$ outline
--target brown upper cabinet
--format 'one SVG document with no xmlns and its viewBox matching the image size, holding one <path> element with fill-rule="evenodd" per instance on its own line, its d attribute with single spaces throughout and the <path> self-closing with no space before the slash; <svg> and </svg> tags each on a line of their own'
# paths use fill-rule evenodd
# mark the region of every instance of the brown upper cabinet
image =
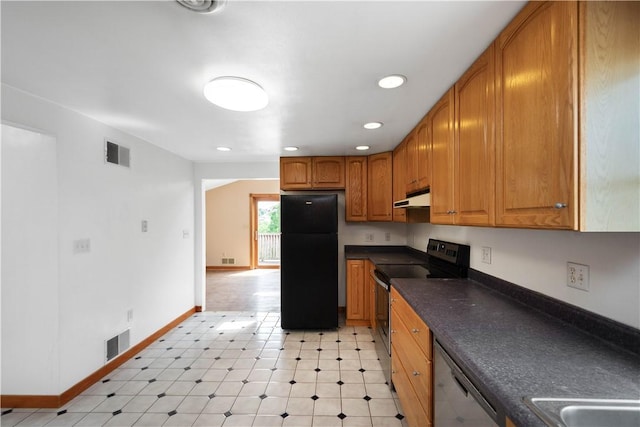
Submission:
<svg viewBox="0 0 640 427">
<path fill-rule="evenodd" d="M 392 221 L 392 180 L 393 164 L 392 151 L 368 156 L 346 156 L 346 177 L 347 183 L 345 191 L 345 206 L 346 212 L 345 217 L 346 221 Z"/>
<path fill-rule="evenodd" d="M 574 2 L 530 2 L 499 35 L 496 52 L 497 135 L 496 142 L 496 226 L 574 229 L 578 228 L 578 68 L 578 4 Z"/>
<path fill-rule="evenodd" d="M 445 94 L 434 106 L 427 115 L 427 121 L 431 136 L 431 200 L 430 217 L 432 223 L 443 224 L 454 224 L 454 217 L 456 213 L 454 204 L 454 91 L 452 87 Z"/>
<path fill-rule="evenodd" d="M 406 181 L 407 166 L 406 147 L 407 145 L 405 140 L 395 148 L 393 152 L 392 197 L 393 201 L 404 199 L 406 196 Z M 393 222 L 406 222 L 407 220 L 406 209 L 399 208 L 392 210 L 392 218 Z"/>
<path fill-rule="evenodd" d="M 494 225 L 495 185 L 495 133 L 494 48 L 492 44 L 462 76 L 455 85 L 455 108 L 454 187 L 454 224 L 486 226 Z"/>
<path fill-rule="evenodd" d="M 495 102 L 494 91 L 494 46 L 490 46 L 472 65 L 457 82 L 438 102 L 427 115 L 427 121 L 431 129 L 432 141 L 432 176 L 431 197 L 432 203 L 430 217 L 432 223 L 466 225 L 493 225 L 495 193 L 494 184 L 495 168 L 494 163 Z"/>
<path fill-rule="evenodd" d="M 406 194 L 412 194 L 429 188 L 431 184 L 430 157 L 431 149 L 429 143 L 429 138 L 427 122 L 423 119 L 409 135 L 406 140 L 406 166 L 407 170 L 406 177 Z"/>
<path fill-rule="evenodd" d="M 392 152 L 386 152 L 375 154 L 368 157 L 368 214 L 367 216 L 369 221 L 392 221 L 393 200 L 392 199 L 392 179 L 393 163 Z"/>
<path fill-rule="evenodd" d="M 367 156 L 348 156 L 346 159 L 346 177 L 345 200 L 345 221 L 367 221 L 367 190 L 368 186 L 367 181 L 368 177 L 367 166 Z"/>
<path fill-rule="evenodd" d="M 319 157 L 280 157 L 280 188 L 283 190 L 320 190 L 345 189 L 345 158 L 341 156 L 323 156 Z"/>
</svg>

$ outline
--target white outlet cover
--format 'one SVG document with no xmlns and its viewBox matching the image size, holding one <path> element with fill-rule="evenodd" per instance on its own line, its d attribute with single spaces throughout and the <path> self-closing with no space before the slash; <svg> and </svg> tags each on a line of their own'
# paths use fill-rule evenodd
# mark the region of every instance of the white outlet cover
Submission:
<svg viewBox="0 0 640 427">
<path fill-rule="evenodd" d="M 481 260 L 482 262 L 487 264 L 491 264 L 492 260 L 491 259 L 491 248 L 489 247 L 482 247 L 481 251 Z"/>
</svg>

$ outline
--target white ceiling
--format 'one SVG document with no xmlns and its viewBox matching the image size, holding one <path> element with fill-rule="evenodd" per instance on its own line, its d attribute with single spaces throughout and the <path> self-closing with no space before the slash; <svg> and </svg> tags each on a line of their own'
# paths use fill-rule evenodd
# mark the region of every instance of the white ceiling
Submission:
<svg viewBox="0 0 640 427">
<path fill-rule="evenodd" d="M 2 82 L 82 113 L 191 160 L 201 162 L 274 161 L 284 153 L 281 148 L 290 144 L 301 147 L 295 155 L 354 155 L 356 145 L 370 144 L 372 153 L 392 149 L 474 60 L 525 3 L 520 2 L 336 1 L 229 1 L 220 13 L 205 15 L 193 13 L 172 1 L 42 1 L 1 2 Z M 267 90 L 271 103 L 262 111 L 243 113 L 224 110 L 206 101 L 202 93 L 203 85 L 213 77 L 233 74 L 256 81 Z M 385 90 L 377 87 L 377 79 L 394 72 L 406 75 L 409 82 L 399 89 Z M 384 121 L 383 128 L 371 132 L 361 127 L 366 121 Z M 217 152 L 216 145 L 233 147 L 230 153 Z"/>
</svg>

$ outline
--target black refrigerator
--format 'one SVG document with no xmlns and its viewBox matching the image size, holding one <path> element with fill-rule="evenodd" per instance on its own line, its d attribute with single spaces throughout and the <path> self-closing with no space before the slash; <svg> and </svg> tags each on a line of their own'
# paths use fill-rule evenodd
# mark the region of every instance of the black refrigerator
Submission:
<svg viewBox="0 0 640 427">
<path fill-rule="evenodd" d="M 280 200 L 281 214 L 281 326 L 285 329 L 330 329 L 338 327 L 338 273 L 337 194 L 326 195 L 283 195 Z"/>
</svg>

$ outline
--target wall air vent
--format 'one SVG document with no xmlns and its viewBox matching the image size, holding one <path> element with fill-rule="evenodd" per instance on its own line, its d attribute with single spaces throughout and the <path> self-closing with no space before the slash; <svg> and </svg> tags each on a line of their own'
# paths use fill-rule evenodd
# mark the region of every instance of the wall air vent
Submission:
<svg viewBox="0 0 640 427">
<path fill-rule="evenodd" d="M 231 265 L 235 264 L 235 258 L 222 258 L 222 264 L 225 265 Z"/>
<path fill-rule="evenodd" d="M 130 329 L 128 329 L 123 332 L 107 340 L 105 348 L 107 362 L 114 358 L 130 347 Z"/>
<path fill-rule="evenodd" d="M 188 9 L 197 13 L 208 14 L 219 12 L 223 9 L 226 3 L 226 0 L 176 0 L 180 5 Z"/>
<path fill-rule="evenodd" d="M 105 162 L 111 163 L 127 167 L 128 169 L 130 166 L 130 149 L 117 144 L 111 141 L 105 139 Z"/>
</svg>

